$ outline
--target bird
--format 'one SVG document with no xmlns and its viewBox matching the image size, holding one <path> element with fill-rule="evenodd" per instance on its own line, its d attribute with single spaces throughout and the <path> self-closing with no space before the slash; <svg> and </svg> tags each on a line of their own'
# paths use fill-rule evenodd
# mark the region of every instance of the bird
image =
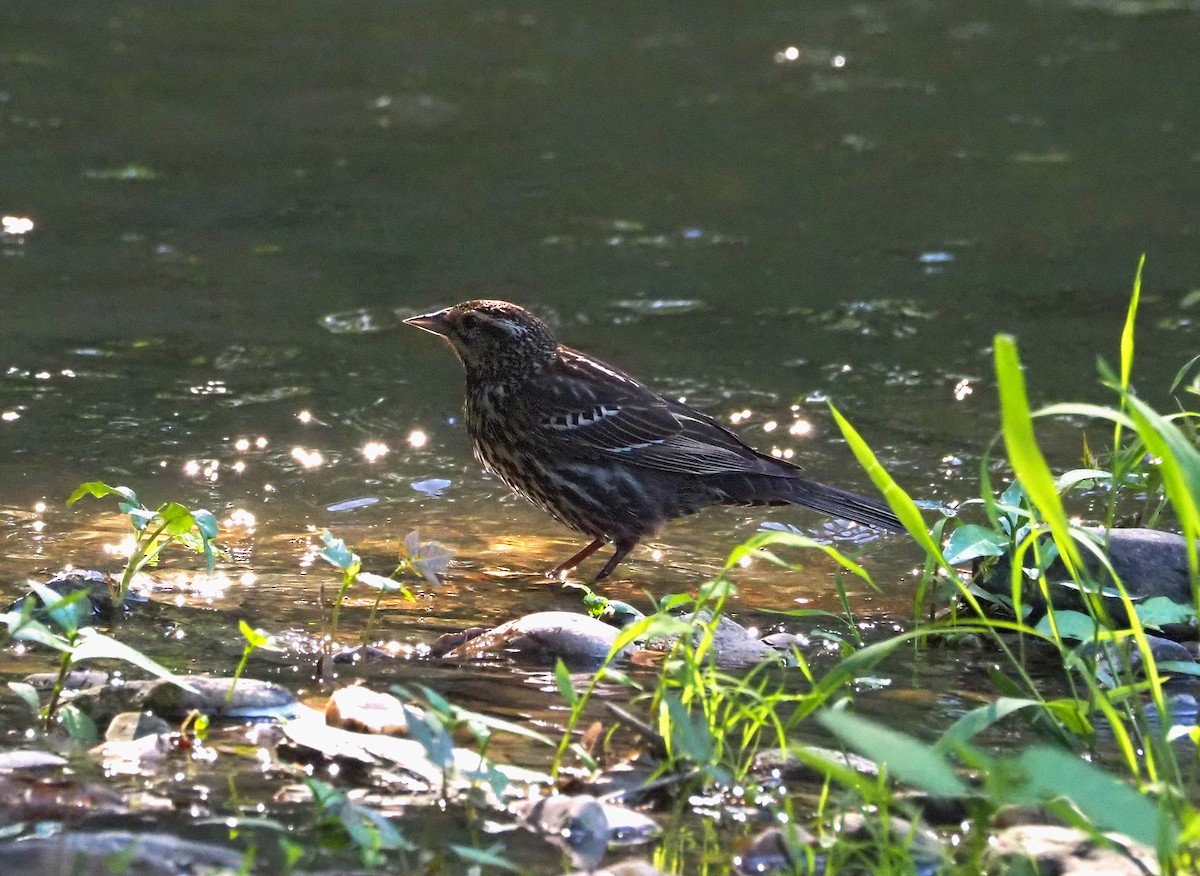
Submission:
<svg viewBox="0 0 1200 876">
<path fill-rule="evenodd" d="M 465 422 L 478 462 L 510 488 L 568 527 L 593 539 L 581 550 L 546 574 L 560 579 L 608 543 L 615 550 L 592 581 L 605 580 L 637 544 L 656 535 L 666 522 L 714 504 L 745 506 L 795 504 L 887 531 L 902 532 L 905 527 L 884 503 L 809 480 L 799 466 L 755 450 L 714 419 L 684 403 L 666 398 L 615 366 L 559 343 L 549 325 L 522 306 L 496 299 L 475 299 L 403 320 L 407 324 L 439 336 L 449 343 L 465 371 Z"/>
</svg>

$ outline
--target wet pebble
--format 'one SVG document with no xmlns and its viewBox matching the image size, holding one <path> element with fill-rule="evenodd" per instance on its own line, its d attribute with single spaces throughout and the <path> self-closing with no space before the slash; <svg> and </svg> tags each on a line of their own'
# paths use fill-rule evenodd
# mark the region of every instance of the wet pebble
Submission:
<svg viewBox="0 0 1200 876">
<path fill-rule="evenodd" d="M 721 667 L 746 667 L 780 659 L 780 654 L 767 644 L 753 635 L 748 629 L 725 615 L 720 615 L 711 648 L 712 657 Z M 674 644 L 674 640 L 669 638 L 656 638 L 645 643 L 645 649 L 653 651 L 669 651 Z M 705 611 L 700 614 L 707 623 L 710 617 Z"/>
<path fill-rule="evenodd" d="M 1117 576 L 1133 598 L 1145 600 L 1163 597 L 1179 605 L 1191 605 L 1192 597 L 1186 539 L 1178 534 L 1141 528 L 1112 529 L 1108 536 L 1108 557 Z M 1002 555 L 978 581 L 987 590 L 1007 595 L 1011 593 L 1011 560 Z M 1114 587 L 1113 577 L 1089 551 L 1082 551 L 1087 570 L 1104 588 Z M 1062 586 L 1053 592 L 1055 608 L 1084 610 L 1078 591 Z M 1171 638 L 1196 638 L 1196 623 L 1172 624 L 1165 630 Z M 1046 572 L 1050 580 L 1069 580 L 1070 576 L 1061 561 L 1054 561 Z M 1039 612 L 1044 611 L 1045 604 L 1035 587 L 1027 587 L 1023 598 Z M 1124 620 L 1124 609 L 1118 599 L 1109 598 L 1106 602 L 1114 618 Z M 1103 531 L 1092 529 L 1092 533 L 1103 543 Z"/>
<path fill-rule="evenodd" d="M 506 623 L 470 639 L 448 652 L 446 656 L 453 659 L 470 658 L 503 654 L 541 663 L 552 663 L 557 659 L 578 663 L 601 663 L 609 653 L 618 635 L 617 629 L 587 615 L 572 612 L 550 611 L 534 613 Z"/>
<path fill-rule="evenodd" d="M 113 717 L 105 732 L 105 740 L 111 742 L 131 741 L 146 736 L 171 733 L 173 729 L 166 721 L 150 712 L 122 712 Z"/>
<path fill-rule="evenodd" d="M 806 850 L 815 845 L 815 838 L 807 831 L 795 824 L 784 827 L 771 827 L 755 836 L 746 850 L 733 858 L 734 867 L 739 874 L 765 874 L 806 872 L 807 862 Z"/>
<path fill-rule="evenodd" d="M 798 758 L 793 753 L 777 749 L 767 749 L 756 755 L 753 762 L 752 771 L 754 775 L 762 777 L 772 777 L 786 782 L 805 781 L 824 781 L 826 775 L 821 770 Z M 806 751 L 840 767 L 848 768 L 863 776 L 876 778 L 879 772 L 878 765 L 873 761 L 855 754 L 813 746 L 805 746 Z"/>
<path fill-rule="evenodd" d="M 120 861 L 125 872 L 146 876 L 177 876 L 184 873 L 240 872 L 243 854 L 227 846 L 198 842 L 166 834 L 113 831 L 69 831 L 50 836 L 24 838 L 20 842 L 0 844 L 0 873 L 73 874 L 80 876 L 101 876 L 112 873 L 111 862 Z"/>
<path fill-rule="evenodd" d="M 361 684 L 341 688 L 333 693 L 326 704 L 325 717 L 327 725 L 357 732 L 391 735 L 407 735 L 408 731 L 404 704 L 396 697 L 390 694 L 372 691 Z"/>
<path fill-rule="evenodd" d="M 210 716 L 230 718 L 279 719 L 294 716 L 296 705 L 295 697 L 286 689 L 276 683 L 244 678 L 237 679 L 195 675 L 183 677 L 192 690 L 186 690 L 166 680 L 140 681 L 124 681 L 119 685 L 105 684 L 76 691 L 70 700 L 98 723 L 106 722 L 120 712 L 145 710 L 168 720 L 181 720 L 194 710 Z"/>
<path fill-rule="evenodd" d="M 1018 873 L 1052 873 L 1058 876 L 1092 876 L 1097 873 L 1106 876 L 1143 876 L 1159 872 L 1154 854 L 1150 849 L 1128 841 L 1125 847 L 1101 847 L 1088 835 L 1073 828 L 1048 825 L 1017 825 L 1003 830 L 993 838 L 985 855 L 986 873 L 990 876 Z"/>
<path fill-rule="evenodd" d="M 66 765 L 69 761 L 59 755 L 43 751 L 18 750 L 16 751 L 0 752 L 0 773 L 24 770 L 53 768 Z"/>
</svg>

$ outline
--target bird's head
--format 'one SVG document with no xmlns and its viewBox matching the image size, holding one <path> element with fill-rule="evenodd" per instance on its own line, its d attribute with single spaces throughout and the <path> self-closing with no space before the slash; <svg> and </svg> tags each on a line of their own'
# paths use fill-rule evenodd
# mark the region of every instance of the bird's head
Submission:
<svg viewBox="0 0 1200 876">
<path fill-rule="evenodd" d="M 445 309 L 406 319 L 405 323 L 444 337 L 463 364 L 469 380 L 510 382 L 540 371 L 553 360 L 558 344 L 549 326 L 524 308 L 505 301 L 483 299 L 466 301 Z"/>
</svg>

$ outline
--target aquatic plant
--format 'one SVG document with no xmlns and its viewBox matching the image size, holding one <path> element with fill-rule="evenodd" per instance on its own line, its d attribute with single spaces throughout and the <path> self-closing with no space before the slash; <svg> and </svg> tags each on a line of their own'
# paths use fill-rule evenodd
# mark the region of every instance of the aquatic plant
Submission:
<svg viewBox="0 0 1200 876">
<path fill-rule="evenodd" d="M 26 682 L 9 682 L 8 687 L 21 698 L 42 721 L 47 732 L 56 720 L 61 720 L 69 735 L 77 739 L 94 739 L 97 735 L 95 727 L 83 712 L 69 705 L 59 708 L 68 673 L 74 667 L 90 660 L 113 659 L 125 662 L 186 689 L 191 689 L 186 681 L 141 652 L 97 630 L 87 623 L 91 610 L 87 590 L 78 590 L 65 596 L 42 584 L 30 582 L 31 593 L 41 604 L 39 609 L 32 597 L 26 597 L 19 610 L 12 610 L 0 616 L 11 639 L 47 646 L 60 652 L 58 671 L 46 706 L 42 708 L 37 690 Z"/>
<path fill-rule="evenodd" d="M 124 486 L 114 487 L 99 481 L 82 483 L 66 500 L 70 506 L 86 496 L 101 498 L 112 495 L 119 497 L 118 508 L 128 516 L 133 530 L 133 546 L 114 595 L 117 605 L 123 604 L 135 575 L 147 566 L 157 563 L 159 555 L 170 544 L 179 544 L 204 556 L 207 573 L 211 574 L 215 567 L 217 549 L 214 542 L 218 534 L 218 524 L 211 512 L 203 509 L 192 510 L 177 502 L 165 502 L 152 511 L 140 501 L 133 490 Z"/>
<path fill-rule="evenodd" d="M 1105 833 L 1118 832 L 1154 849 L 1164 872 L 1192 872 L 1200 858 L 1200 815 L 1195 806 L 1197 776 L 1178 740 L 1200 741 L 1196 717 L 1176 718 L 1164 686 L 1171 674 L 1200 675 L 1195 663 L 1157 663 L 1146 628 L 1195 618 L 1200 602 L 1200 455 L 1194 410 L 1163 416 L 1133 392 L 1131 380 L 1142 268 L 1139 264 L 1121 342 L 1118 370 L 1099 364 L 1101 382 L 1117 397 L 1113 405 L 1058 404 L 1032 411 L 1015 340 L 1000 334 L 993 345 L 1002 427 L 992 447 L 1002 446 L 1013 480 L 997 497 L 992 485 L 992 452 L 981 463 L 981 495 L 966 506 L 983 508 L 983 522 L 944 517 L 929 528 L 916 502 L 887 472 L 868 445 L 835 407 L 831 412 L 858 460 L 926 556 L 911 629 L 870 646 L 846 639 L 840 663 L 815 677 L 798 652 L 794 655 L 810 686 L 796 693 L 771 682 L 762 667 L 736 677 L 719 671 L 708 657 L 719 618 L 734 587 L 728 577 L 743 556 L 762 556 L 787 566 L 771 548 L 822 549 L 848 573 L 872 582 L 862 566 L 833 549 L 787 533 L 763 532 L 735 550 L 722 573 L 696 597 L 674 596 L 661 600 L 656 614 L 623 628 L 611 656 L 633 642 L 666 633 L 676 637 L 651 685 L 642 684 L 609 660 L 581 692 L 562 666 L 555 676 L 571 711 L 555 765 L 559 768 L 590 698 L 604 682 L 618 681 L 641 689 L 659 737 L 660 775 L 683 772 L 706 784 L 730 785 L 748 779 L 751 756 L 767 739 L 827 777 L 815 823 L 826 828 L 851 811 L 865 811 L 875 825 L 916 811 L 897 794 L 896 782 L 938 797 L 961 798 L 970 814 L 954 866 L 977 873 L 994 818 L 1011 806 L 1035 804 L 1105 844 Z M 999 696 L 959 718 L 934 741 L 924 741 L 853 714 L 854 682 L 903 644 L 923 649 L 970 635 L 1001 657 L 989 674 Z M 1138 521 L 1170 512 L 1184 536 L 1192 591 L 1191 606 L 1133 598 L 1106 555 L 1106 539 L 1071 520 L 1063 496 L 1081 485 L 1103 487 L 1106 530 L 1126 504 L 1139 503 Z M 1084 444 L 1084 466 L 1055 478 L 1036 440 L 1035 419 L 1066 415 L 1111 424 L 1111 447 L 1100 457 Z M 824 842 L 822 866 L 833 868 L 870 859 L 878 872 L 915 867 L 904 840 L 881 829 L 867 842 Z M 870 778 L 796 740 L 796 726 L 811 715 L 847 747 L 874 760 L 882 772 Z M 983 730 L 1018 716 L 1046 741 L 1010 755 L 992 755 L 972 742 Z M 1026 653 L 1035 639 L 1053 653 L 1067 696 L 1050 698 L 1027 668 Z M 984 571 L 1000 556 L 1011 557 L 1006 592 L 985 591 L 958 567 L 969 563 Z M 1101 747 L 1100 725 L 1105 725 L 1124 776 L 1116 776 L 1091 762 Z M 1074 595 L 1080 608 L 1055 607 L 1064 587 Z M 1184 366 L 1172 389 L 1179 388 L 1196 359 Z M 816 866 L 810 850 L 792 859 Z M 1033 615 L 1030 597 L 1039 596 L 1040 619 Z M 794 818 L 785 798 L 783 817 Z"/>
<path fill-rule="evenodd" d="M 400 548 L 400 561 L 389 577 L 363 571 L 361 557 L 347 546 L 344 540 L 337 538 L 327 529 L 319 534 L 323 547 L 319 554 L 321 558 L 342 572 L 342 582 L 335 600 L 328 632 L 324 640 L 330 644 L 336 636 L 341 609 L 349 588 L 356 583 L 375 590 L 377 594 L 370 615 L 362 633 L 363 645 L 368 642 L 378 607 L 385 593 L 396 593 L 409 602 L 415 601 L 414 593 L 397 578 L 403 573 L 409 572 L 435 585 L 441 585 L 441 576 L 453 555 L 452 551 L 434 542 L 422 542 L 416 529 L 407 535 Z"/>
</svg>

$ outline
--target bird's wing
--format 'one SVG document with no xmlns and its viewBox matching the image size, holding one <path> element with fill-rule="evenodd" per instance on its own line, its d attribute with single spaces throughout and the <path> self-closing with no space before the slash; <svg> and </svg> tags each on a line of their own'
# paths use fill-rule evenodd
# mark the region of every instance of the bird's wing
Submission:
<svg viewBox="0 0 1200 876">
<path fill-rule="evenodd" d="M 687 474 L 712 474 L 740 472 L 759 467 L 762 458 L 736 436 L 709 418 L 681 404 L 665 400 L 624 373 L 568 348 L 561 348 L 555 374 L 540 386 L 542 413 L 539 424 L 548 441 L 565 449 L 582 446 L 635 466 Z"/>
</svg>

